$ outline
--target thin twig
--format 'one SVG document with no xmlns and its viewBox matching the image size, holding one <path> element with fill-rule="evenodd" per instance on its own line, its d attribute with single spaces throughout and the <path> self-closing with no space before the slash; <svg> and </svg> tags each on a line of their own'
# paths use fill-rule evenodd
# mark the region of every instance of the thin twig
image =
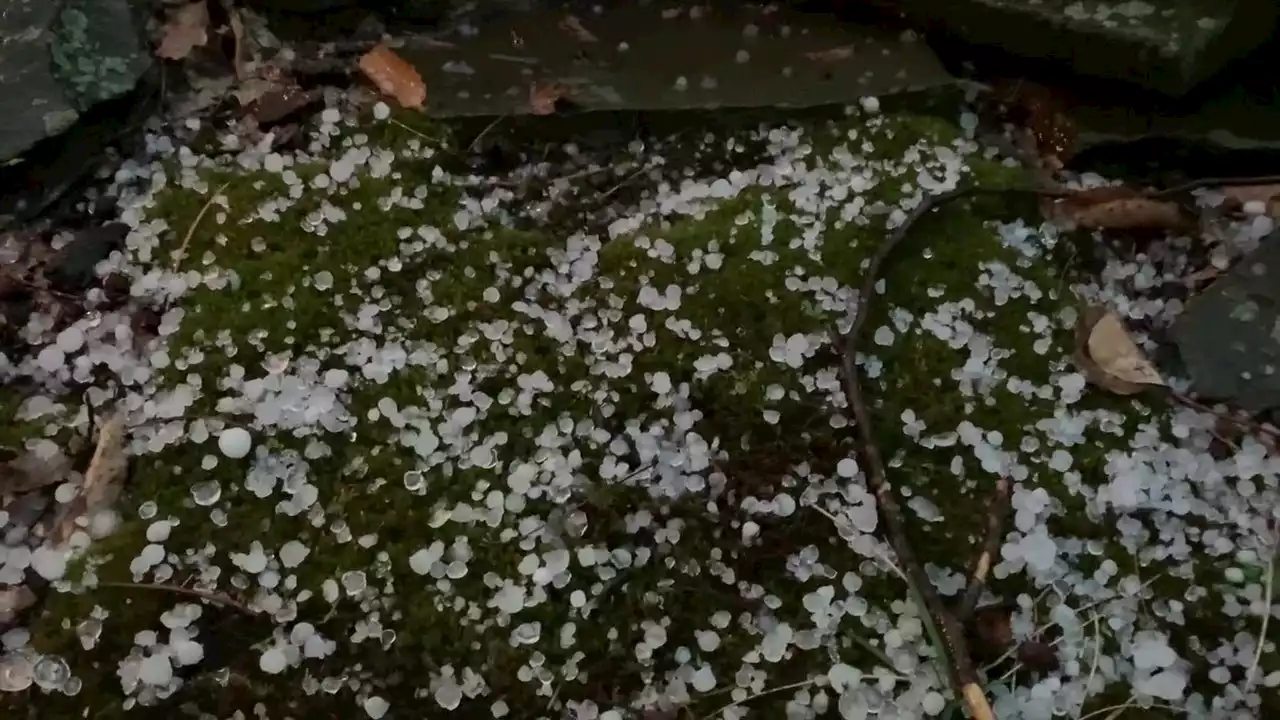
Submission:
<svg viewBox="0 0 1280 720">
<path fill-rule="evenodd" d="M 1276 567 L 1280 562 L 1280 539 L 1273 546 L 1265 576 L 1262 598 L 1264 607 L 1257 645 L 1254 656 L 1250 665 L 1246 672 L 1244 690 L 1246 694 L 1251 690 L 1255 682 L 1265 646 L 1267 645 L 1267 636 L 1274 595 Z"/>
<path fill-rule="evenodd" d="M 171 271 L 176 273 L 186 255 L 187 249 L 196 229 L 219 195 L 232 183 L 229 179 L 211 193 L 187 229 L 172 265 Z"/>
<path fill-rule="evenodd" d="M 1210 187 L 1238 187 L 1243 186 L 1280 184 L 1280 175 L 1262 175 L 1264 176 L 1240 177 L 1208 177 L 1196 179 L 1164 189 L 1151 191 L 1145 194 L 1152 199 L 1162 199 Z"/>
<path fill-rule="evenodd" d="M 1238 416 L 1228 411 L 1224 411 L 1199 402 L 1182 393 L 1171 391 L 1170 396 L 1177 402 L 1187 407 L 1219 418 L 1250 434 L 1265 435 L 1271 438 L 1273 442 L 1280 439 L 1280 430 L 1269 424 Z"/>
<path fill-rule="evenodd" d="M 504 114 L 498 116 L 477 134 L 467 148 L 467 152 L 474 152 L 477 148 L 480 141 L 504 119 L 508 116 Z"/>
<path fill-rule="evenodd" d="M 135 589 L 168 592 L 195 598 L 239 611 L 247 615 L 258 615 L 256 611 L 224 594 L 210 592 L 173 585 L 146 583 L 120 582 L 98 582 L 97 587 L 106 588 Z"/>
<path fill-rule="evenodd" d="M 865 403 L 855 362 L 860 333 L 868 318 L 883 263 L 901 243 L 916 222 L 940 205 L 977 192 L 977 188 L 968 187 L 924 197 L 921 202 L 879 247 L 864 270 L 864 280 L 849 331 L 837 341 L 841 364 L 843 389 L 854 416 L 855 426 L 866 462 L 869 486 L 878 503 L 879 514 L 884 521 L 887 538 L 903 570 L 920 596 L 925 609 L 935 624 L 945 646 L 938 650 L 947 656 L 948 674 L 954 691 L 964 702 L 975 720 L 994 720 L 994 715 L 980 683 L 962 626 L 943 603 L 922 565 L 916 557 L 907 539 L 906 526 L 895 492 L 886 475 L 884 464 L 872 430 L 870 414 Z"/>
<path fill-rule="evenodd" d="M 1011 492 L 1011 483 L 1007 477 L 1001 477 L 997 482 L 995 490 L 988 502 L 986 517 L 987 521 L 986 532 L 978 554 L 971 569 L 967 586 L 956 614 L 958 620 L 963 623 L 968 621 L 975 611 L 994 559 L 999 551 L 1003 535 L 1003 527 Z"/>
<path fill-rule="evenodd" d="M 704 720 L 709 720 L 718 716 L 725 711 L 743 704 L 757 698 L 789 690 L 804 688 L 813 685 L 817 681 L 811 680 L 802 681 L 767 689 L 738 701 L 729 703 L 704 716 Z"/>
</svg>

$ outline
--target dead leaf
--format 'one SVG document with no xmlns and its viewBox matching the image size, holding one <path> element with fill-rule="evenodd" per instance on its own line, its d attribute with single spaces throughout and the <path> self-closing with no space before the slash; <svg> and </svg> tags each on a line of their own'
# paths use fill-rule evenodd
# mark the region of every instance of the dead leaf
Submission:
<svg viewBox="0 0 1280 720">
<path fill-rule="evenodd" d="M 1249 204 L 1256 204 L 1263 214 L 1273 217 L 1280 217 L 1280 184 L 1269 185 L 1233 186 L 1220 188 L 1229 209 L 1242 209 Z"/>
<path fill-rule="evenodd" d="M 567 87 L 561 82 L 548 82 L 546 83 L 535 83 L 531 85 L 529 104 L 533 115 L 550 115 L 556 112 L 556 103 L 567 94 Z"/>
<path fill-rule="evenodd" d="M 233 65 L 237 78 L 242 79 L 247 77 L 246 65 L 249 59 L 245 39 L 245 28 L 238 9 L 231 4 L 231 0 L 222 0 L 223 6 L 228 15 L 228 25 L 233 41 Z"/>
<path fill-rule="evenodd" d="M 205 0 L 198 0 L 172 10 L 167 17 L 155 54 L 162 59 L 179 60 L 188 56 L 194 48 L 204 46 L 208 41 L 208 27 L 210 19 Z"/>
<path fill-rule="evenodd" d="M 105 419 L 101 425 L 94 453 L 84 474 L 83 482 L 78 495 L 59 513 L 52 532 L 52 538 L 55 545 L 64 545 L 77 528 L 76 521 L 94 510 L 107 506 L 114 501 L 127 474 L 128 461 L 125 449 L 126 434 L 123 414 L 115 413 Z"/>
<path fill-rule="evenodd" d="M 1192 227 L 1192 222 L 1175 202 L 1150 198 L 1130 188 L 1120 187 L 1107 187 L 1081 191 L 1056 201 L 1050 207 L 1050 218 L 1056 222 L 1088 230 L 1109 230 L 1132 231 L 1143 230 L 1184 231 Z"/>
<path fill-rule="evenodd" d="M 570 32 L 579 42 L 594 43 L 599 41 L 598 37 L 586 29 L 575 15 L 567 15 L 559 24 L 560 29 Z"/>
<path fill-rule="evenodd" d="M 416 69 L 385 44 L 380 44 L 360 57 L 359 67 L 366 77 L 385 95 L 392 97 L 402 106 L 407 108 L 420 109 L 424 106 L 426 99 L 426 89 L 424 81 Z"/>
<path fill-rule="evenodd" d="M 833 48 L 820 51 L 806 52 L 804 57 L 821 62 L 832 62 L 850 58 L 854 53 L 855 49 L 853 45 L 847 45 Z"/>
<path fill-rule="evenodd" d="M 1076 331 L 1076 349 L 1072 358 L 1088 382 L 1119 395 L 1133 395 L 1155 387 L 1166 386 L 1163 378 L 1130 336 L 1120 317 L 1107 309 L 1090 307 L 1081 312 Z"/>
</svg>

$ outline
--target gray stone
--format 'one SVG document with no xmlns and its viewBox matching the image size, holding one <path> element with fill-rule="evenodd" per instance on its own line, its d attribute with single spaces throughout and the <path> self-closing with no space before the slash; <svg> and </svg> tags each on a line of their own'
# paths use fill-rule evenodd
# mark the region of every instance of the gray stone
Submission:
<svg viewBox="0 0 1280 720">
<path fill-rule="evenodd" d="M 1196 392 L 1207 397 L 1228 402 L 1254 413 L 1280 408 L 1280 235 L 1278 231 L 1263 239 L 1257 249 L 1244 257 L 1222 278 L 1190 301 L 1172 328 L 1172 334 Z"/>
<path fill-rule="evenodd" d="M 432 38 L 410 38 L 396 51 L 416 66 L 428 86 L 428 111 L 441 115 L 499 115 L 530 112 L 530 91 L 533 84 L 559 83 L 572 103 L 583 110 L 677 110 L 715 108 L 809 107 L 855 103 L 863 96 L 933 99 L 957 89 L 957 84 L 925 42 L 880 28 L 833 21 L 827 16 L 797 12 L 785 7 L 766 9 L 746 3 L 713 7 L 636 2 L 619 3 L 577 16 L 585 33 L 565 26 L 566 11 L 550 3 L 525 11 L 498 13 L 471 22 L 465 15 L 456 19 L 456 32 Z"/>
<path fill-rule="evenodd" d="M 1278 15 L 1275 0 L 894 0 L 888 5 L 904 10 L 908 17 L 973 44 L 998 48 L 1012 55 L 1059 62 L 1077 74 L 1126 81 L 1170 95 L 1182 95 L 1264 41 L 1270 34 Z M 885 6 L 887 0 L 871 0 Z"/>
<path fill-rule="evenodd" d="M 143 20 L 151 5 L 144 0 L 0 0 L 0 162 L 12 159 L 42 139 L 65 131 L 88 109 L 100 101 L 118 97 L 132 89 L 152 62 L 142 36 Z"/>
</svg>

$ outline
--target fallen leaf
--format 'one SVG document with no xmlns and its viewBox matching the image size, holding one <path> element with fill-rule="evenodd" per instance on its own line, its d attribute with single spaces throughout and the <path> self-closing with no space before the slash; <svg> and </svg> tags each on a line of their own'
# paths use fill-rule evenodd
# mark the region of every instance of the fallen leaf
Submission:
<svg viewBox="0 0 1280 720">
<path fill-rule="evenodd" d="M 1088 382 L 1119 395 L 1133 395 L 1155 387 L 1166 386 L 1163 378 L 1132 339 L 1119 316 L 1107 309 L 1091 307 L 1081 312 L 1076 331 L 1076 349 L 1072 358 Z"/>
<path fill-rule="evenodd" d="M 228 26 L 233 42 L 233 65 L 237 78 L 244 79 L 249 75 L 246 69 L 249 54 L 245 39 L 245 28 L 238 9 L 231 4 L 231 0 L 221 0 L 228 17 Z"/>
<path fill-rule="evenodd" d="M 559 27 L 573 35 L 578 41 L 582 42 L 593 43 L 598 42 L 599 38 L 586 29 L 575 15 L 568 15 L 559 23 Z"/>
<path fill-rule="evenodd" d="M 155 54 L 164 59 L 179 60 L 188 56 L 194 48 L 204 46 L 208 40 L 208 27 L 210 19 L 205 0 L 198 0 L 172 10 L 166 20 Z"/>
<path fill-rule="evenodd" d="M 853 45 L 847 45 L 819 51 L 806 52 L 804 57 L 821 62 L 830 62 L 842 60 L 850 58 L 854 53 L 855 49 Z"/>
<path fill-rule="evenodd" d="M 105 419 L 101 425 L 94 453 L 84 474 L 83 482 L 76 497 L 59 512 L 53 528 L 52 537 L 55 545 L 64 545 L 76 529 L 78 519 L 113 502 L 127 473 L 128 463 L 125 447 L 126 434 L 123 414 L 115 413 Z"/>
<path fill-rule="evenodd" d="M 385 95 L 392 97 L 403 107 L 417 109 L 421 109 L 426 102 L 426 89 L 424 81 L 416 69 L 385 44 L 380 44 L 361 56 L 358 67 L 370 81 Z"/>
<path fill-rule="evenodd" d="M 556 112 L 556 103 L 566 95 L 568 88 L 561 82 L 549 82 L 547 83 L 535 83 L 531 85 L 529 104 L 533 115 L 550 115 Z"/>
<path fill-rule="evenodd" d="M 1147 198 L 1131 188 L 1119 187 L 1107 187 L 1081 191 L 1056 201 L 1050 205 L 1050 218 L 1059 224 L 1070 225 L 1087 230 L 1149 230 L 1184 231 L 1191 227 L 1191 219 L 1186 216 L 1176 202 Z"/>
<path fill-rule="evenodd" d="M 1280 184 L 1268 185 L 1231 186 L 1220 189 L 1230 209 L 1243 209 L 1252 204 L 1256 206 L 1256 212 L 1273 217 L 1280 217 Z"/>
</svg>

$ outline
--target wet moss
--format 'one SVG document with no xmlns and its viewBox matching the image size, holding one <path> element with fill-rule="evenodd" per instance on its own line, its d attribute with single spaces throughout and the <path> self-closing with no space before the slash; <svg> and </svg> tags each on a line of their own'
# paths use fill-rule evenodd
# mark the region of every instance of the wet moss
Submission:
<svg viewBox="0 0 1280 720">
<path fill-rule="evenodd" d="M 703 216 L 659 220 L 597 249 L 594 273 L 573 291 L 549 291 L 537 279 L 568 265 L 564 238 L 496 226 L 458 231 L 452 216 L 465 189 L 429 184 L 449 150 L 396 164 L 397 173 L 327 195 L 349 214 L 320 237 L 301 228 L 327 197 L 312 190 L 272 224 L 253 219 L 262 200 L 288 189 L 269 173 L 210 172 L 205 179 L 226 197 L 193 228 L 182 268 L 235 273 L 228 289 L 196 288 L 181 301 L 186 315 L 168 353 L 176 360 L 203 352 L 200 363 L 167 369 L 168 384 L 198 375 L 205 389 L 188 415 L 216 416 L 220 382 L 238 365 L 254 378 L 268 365 L 350 367 L 339 347 L 371 337 L 432 356 L 381 378 L 353 376 L 344 404 L 359 425 L 339 433 L 254 432 L 272 452 L 291 451 L 320 496 L 312 511 L 289 516 L 245 486 L 252 458 L 205 463 L 215 444 L 184 442 L 138 459 L 118 533 L 95 544 L 88 563 L 100 587 L 51 595 L 33 629 L 37 649 L 66 656 L 85 685 L 78 697 L 42 697 L 51 711 L 90 708 L 95 718 L 122 715 L 118 667 L 142 629 L 161 630 L 160 613 L 190 599 L 170 590 L 108 585 L 135 582 L 128 565 L 147 543 L 137 504 L 150 500 L 178 523 L 166 544 L 177 570 L 163 585 L 192 586 L 203 564 L 221 568 L 219 587 L 244 605 L 262 606 L 265 594 L 228 559 L 260 542 L 269 554 L 296 539 L 312 550 L 300 567 L 280 570 L 292 591 L 311 590 L 295 614 L 337 642 L 337 652 L 274 676 L 261 673 L 254 645 L 270 641 L 274 625 L 265 615 L 208 606 L 197 624 L 207 657 L 162 708 L 188 703 L 221 716 L 261 701 L 274 716 L 352 717 L 357 695 L 381 694 L 399 717 L 438 712 L 432 693 L 443 675 L 482 674 L 489 692 L 461 700 L 461 717 L 490 717 L 490 704 L 502 699 L 517 717 L 533 717 L 563 698 L 627 704 L 648 685 L 665 685 L 687 655 L 714 668 L 717 690 L 693 694 L 690 709 L 697 718 L 735 700 L 727 691 L 771 621 L 814 627 L 803 598 L 821 586 L 857 587 L 868 612 L 842 620 L 833 642 L 840 661 L 868 670 L 884 663 L 884 630 L 906 611 L 907 589 L 882 562 L 854 552 L 821 513 L 802 504 L 788 517 L 742 512 L 743 506 L 801 494 L 855 451 L 852 432 L 832 422 L 843 400 L 769 357 L 776 336 L 826 332 L 839 316 L 795 288 L 806 277 L 857 287 L 869 255 L 886 234 L 882 216 L 855 221 L 813 216 L 786 192 L 755 189 L 710 206 Z M 889 270 L 869 331 L 910 313 L 914 318 L 889 346 L 863 343 L 883 369 L 867 384 L 879 442 L 902 493 L 926 498 L 943 511 L 942 521 L 914 518 L 910 538 L 930 564 L 963 573 L 980 535 L 992 475 L 951 447 L 926 448 L 903 431 L 909 411 L 933 433 L 952 430 L 963 420 L 1003 434 L 1005 449 L 1044 435 L 1036 423 L 1053 415 L 1055 400 L 1027 398 L 1002 385 L 967 397 L 953 375 L 968 357 L 919 327 L 919 318 L 947 301 L 972 301 L 971 323 L 1004 351 L 1000 368 L 1039 387 L 1067 368 L 1071 337 L 1062 321 L 1044 348 L 1028 318 L 1034 312 L 1055 320 L 1072 305 L 1063 266 L 1006 247 L 991 222 L 1010 213 L 1002 202 L 960 202 L 925 219 Z M 664 371 L 675 388 L 687 384 L 696 433 L 728 454 L 713 465 L 709 491 L 673 498 L 660 496 L 636 455 L 611 479 L 602 468 L 610 437 L 677 434 L 677 408 L 663 405 L 648 383 Z M 449 447 L 417 492 L 405 487 L 404 473 L 423 467 L 388 417 L 418 404 L 448 414 L 480 394 L 496 402 L 459 436 L 496 440 L 492 459 Z M 905 154 L 955 142 L 955 130 L 935 119 L 906 116 L 815 130 L 813 162 L 854 128 L 889 169 Z M 573 488 L 532 495 L 521 515 L 545 518 L 543 524 L 477 521 L 518 459 L 559 456 Z M 561 545 L 575 552 L 570 581 L 537 589 L 514 621 L 490 606 L 502 578 L 519 577 L 529 554 Z M 646 318 L 642 342 L 607 359 L 631 365 L 625 379 L 605 380 L 601 347 L 561 337 L 518 309 L 523 301 L 625 337 L 636 315 Z M 825 645 L 755 665 L 768 675 L 742 681 L 752 696 L 822 674 L 834 662 Z M 1074 469 L 1090 482 L 1148 409 L 1138 402 L 1090 398 L 1127 419 L 1117 434 L 1096 433 L 1074 455 Z M 158 194 L 148 215 L 168 220 L 165 249 L 175 250 L 209 198 L 173 184 Z M 469 556 L 464 576 L 428 577 L 412 572 L 407 558 L 436 541 Z M 977 279 L 989 263 L 1003 263 L 1043 292 L 999 302 Z M 378 144 L 441 137 L 437 127 L 384 124 L 364 131 Z M 636 301 L 642 286 L 684 288 L 679 309 L 651 311 Z M 220 482 L 223 527 L 190 500 L 193 483 Z M 83 650 L 74 628 L 96 605 L 110 612 L 101 640 Z M 536 370 L 553 386 L 519 409 L 502 398 Z M 369 589 L 326 602 L 321 587 L 351 571 L 365 572 Z M 975 157 L 970 173 L 982 185 L 1018 182 L 1017 172 Z M 1111 531 L 1079 508 L 1062 535 L 1111 539 Z M 1035 480 L 1069 505 L 1072 493 L 1048 463 L 1046 442 Z M 882 181 L 868 200 L 894 202 L 917 181 L 913 174 Z M 700 649 L 698 636 L 721 611 L 731 616 L 716 649 Z M 777 211 L 769 263 L 760 259 L 765 205 Z M 365 302 L 377 306 L 380 330 L 359 330 L 352 320 Z M 648 662 L 635 647 L 659 626 L 668 638 Z M 378 201 L 427 185 L 421 207 Z M 732 364 L 709 377 L 698 360 L 723 351 Z M 414 253 L 400 252 L 431 227 L 443 241 Z M 315 686 L 323 677 L 344 679 L 338 703 Z M 614 553 L 585 568 L 576 554 L 586 547 Z M 825 348 L 804 363 L 808 373 L 835 363 Z M 995 585 L 1009 596 L 1034 589 L 1012 577 Z M 816 576 L 797 577 L 801 555 L 820 561 Z M 536 640 L 515 640 L 516 625 L 539 623 Z M 750 700 L 751 706 L 782 706 L 790 692 Z M 320 271 L 332 274 L 332 288 L 316 286 Z M 588 605 L 574 610 L 573 592 L 584 591 Z M 1113 554 L 1122 567 L 1133 560 L 1121 548 Z M 751 521 L 758 539 L 742 540 Z"/>
</svg>

